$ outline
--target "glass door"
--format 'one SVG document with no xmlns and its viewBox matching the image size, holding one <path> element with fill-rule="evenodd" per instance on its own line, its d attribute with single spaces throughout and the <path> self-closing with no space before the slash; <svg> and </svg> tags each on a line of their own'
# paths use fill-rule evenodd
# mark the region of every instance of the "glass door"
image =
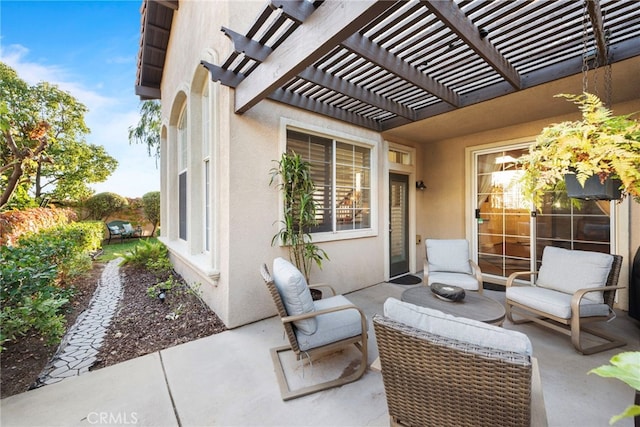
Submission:
<svg viewBox="0 0 640 427">
<path fill-rule="evenodd" d="M 408 224 L 408 176 L 399 174 L 389 173 L 389 210 L 390 226 L 389 230 L 390 236 L 390 277 L 398 276 L 409 272 L 409 247 Z"/>
<path fill-rule="evenodd" d="M 512 272 L 535 270 L 540 264 L 544 247 L 548 246 L 611 253 L 611 211 L 613 204 L 608 201 L 592 201 L 570 199 L 562 185 L 552 191 L 545 194 L 543 207 L 540 212 L 534 211 L 532 203 L 524 199 L 517 179 L 522 172 L 516 160 L 528 150 L 523 146 L 498 151 L 475 153 L 475 215 L 478 262 L 483 274 L 506 279 Z"/>
<path fill-rule="evenodd" d="M 526 150 L 519 147 L 518 149 L 499 151 L 476 156 L 476 196 L 477 203 L 475 213 L 477 225 L 477 241 L 478 263 L 483 273 L 506 278 L 515 271 L 526 271 L 530 269 L 531 249 L 531 204 L 522 198 L 520 188 L 514 181 L 521 173 L 516 161 Z"/>
</svg>

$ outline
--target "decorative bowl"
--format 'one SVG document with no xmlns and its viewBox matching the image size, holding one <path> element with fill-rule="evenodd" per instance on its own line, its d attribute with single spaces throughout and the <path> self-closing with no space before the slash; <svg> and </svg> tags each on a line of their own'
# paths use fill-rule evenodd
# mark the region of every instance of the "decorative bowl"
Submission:
<svg viewBox="0 0 640 427">
<path fill-rule="evenodd" d="M 457 286 L 440 283 L 434 283 L 430 285 L 431 292 L 437 297 L 445 301 L 452 302 L 457 302 L 463 300 L 465 296 L 465 290 L 462 288 Z"/>
</svg>

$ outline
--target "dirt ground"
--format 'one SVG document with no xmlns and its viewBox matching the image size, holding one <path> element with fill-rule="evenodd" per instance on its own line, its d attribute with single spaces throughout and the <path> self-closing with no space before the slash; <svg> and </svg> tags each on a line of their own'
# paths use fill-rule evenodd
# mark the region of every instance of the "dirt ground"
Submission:
<svg viewBox="0 0 640 427">
<path fill-rule="evenodd" d="M 155 295 L 147 296 L 147 288 L 156 284 L 158 280 L 155 275 L 141 268 L 129 266 L 122 266 L 120 272 L 124 293 L 92 370 L 97 369 L 227 330 L 215 313 L 211 311 L 179 277 L 176 285 L 166 293 L 164 302 Z M 30 334 L 13 343 L 7 344 L 0 354 L 0 397 L 4 398 L 28 390 L 57 349 L 57 345 L 48 345 L 34 334 Z M 72 326 L 76 319 L 89 305 L 105 264 L 96 262 L 91 271 L 75 279 L 73 283 L 77 290 L 66 315 L 67 327 Z"/>
</svg>

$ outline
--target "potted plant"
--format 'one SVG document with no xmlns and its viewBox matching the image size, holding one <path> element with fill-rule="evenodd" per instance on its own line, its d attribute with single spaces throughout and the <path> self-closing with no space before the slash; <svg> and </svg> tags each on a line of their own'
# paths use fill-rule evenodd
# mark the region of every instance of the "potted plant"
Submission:
<svg viewBox="0 0 640 427">
<path fill-rule="evenodd" d="M 560 94 L 555 96 L 565 98 L 575 103 L 582 112 L 582 120 L 570 121 L 553 124 L 543 129 L 529 149 L 529 153 L 524 155 L 519 159 L 524 171 L 520 181 L 523 185 L 524 196 L 532 199 L 539 210 L 541 206 L 544 192 L 555 189 L 558 183 L 564 182 L 567 175 L 569 179 L 575 178 L 581 187 L 589 187 L 594 184 L 605 184 L 607 179 L 618 179 L 619 184 L 609 184 L 609 190 L 620 190 L 620 194 L 606 194 L 599 190 L 582 198 L 607 199 L 620 198 L 629 195 L 640 202 L 640 123 L 629 115 L 614 116 L 611 110 L 607 108 L 597 96 L 585 92 L 580 95 Z M 567 189 L 571 190 L 571 181 L 566 181 Z"/>
<path fill-rule="evenodd" d="M 272 239 L 272 246 L 279 241 L 289 248 L 289 258 L 304 275 L 308 284 L 311 267 L 314 261 L 320 269 L 324 259 L 329 259 L 325 251 L 312 242 L 310 229 L 317 224 L 316 215 L 316 203 L 314 199 L 315 187 L 311 175 L 310 164 L 303 160 L 301 156 L 295 153 L 283 153 L 281 159 L 276 162 L 277 166 L 271 169 L 271 178 L 270 185 L 276 184 L 283 196 L 283 218 L 281 222 L 282 226 L 276 235 Z"/>
</svg>

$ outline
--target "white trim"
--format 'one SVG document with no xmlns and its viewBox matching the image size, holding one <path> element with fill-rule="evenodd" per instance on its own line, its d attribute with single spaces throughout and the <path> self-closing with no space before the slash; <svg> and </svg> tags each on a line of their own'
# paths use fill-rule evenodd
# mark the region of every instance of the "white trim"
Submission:
<svg viewBox="0 0 640 427">
<path fill-rule="evenodd" d="M 416 249 L 415 238 L 417 231 L 416 217 L 417 207 L 417 192 L 415 184 L 416 180 L 416 149 L 410 146 L 406 146 L 391 142 L 385 140 L 384 149 L 385 168 L 384 183 L 385 190 L 384 209 L 384 255 L 385 263 L 384 272 L 385 280 L 390 280 L 390 263 L 389 202 L 389 174 L 394 173 L 408 176 L 408 219 L 409 273 L 414 274 L 417 270 Z M 409 154 L 410 158 L 410 164 L 408 165 L 389 161 L 388 154 L 391 150 L 403 152 Z"/>
</svg>

